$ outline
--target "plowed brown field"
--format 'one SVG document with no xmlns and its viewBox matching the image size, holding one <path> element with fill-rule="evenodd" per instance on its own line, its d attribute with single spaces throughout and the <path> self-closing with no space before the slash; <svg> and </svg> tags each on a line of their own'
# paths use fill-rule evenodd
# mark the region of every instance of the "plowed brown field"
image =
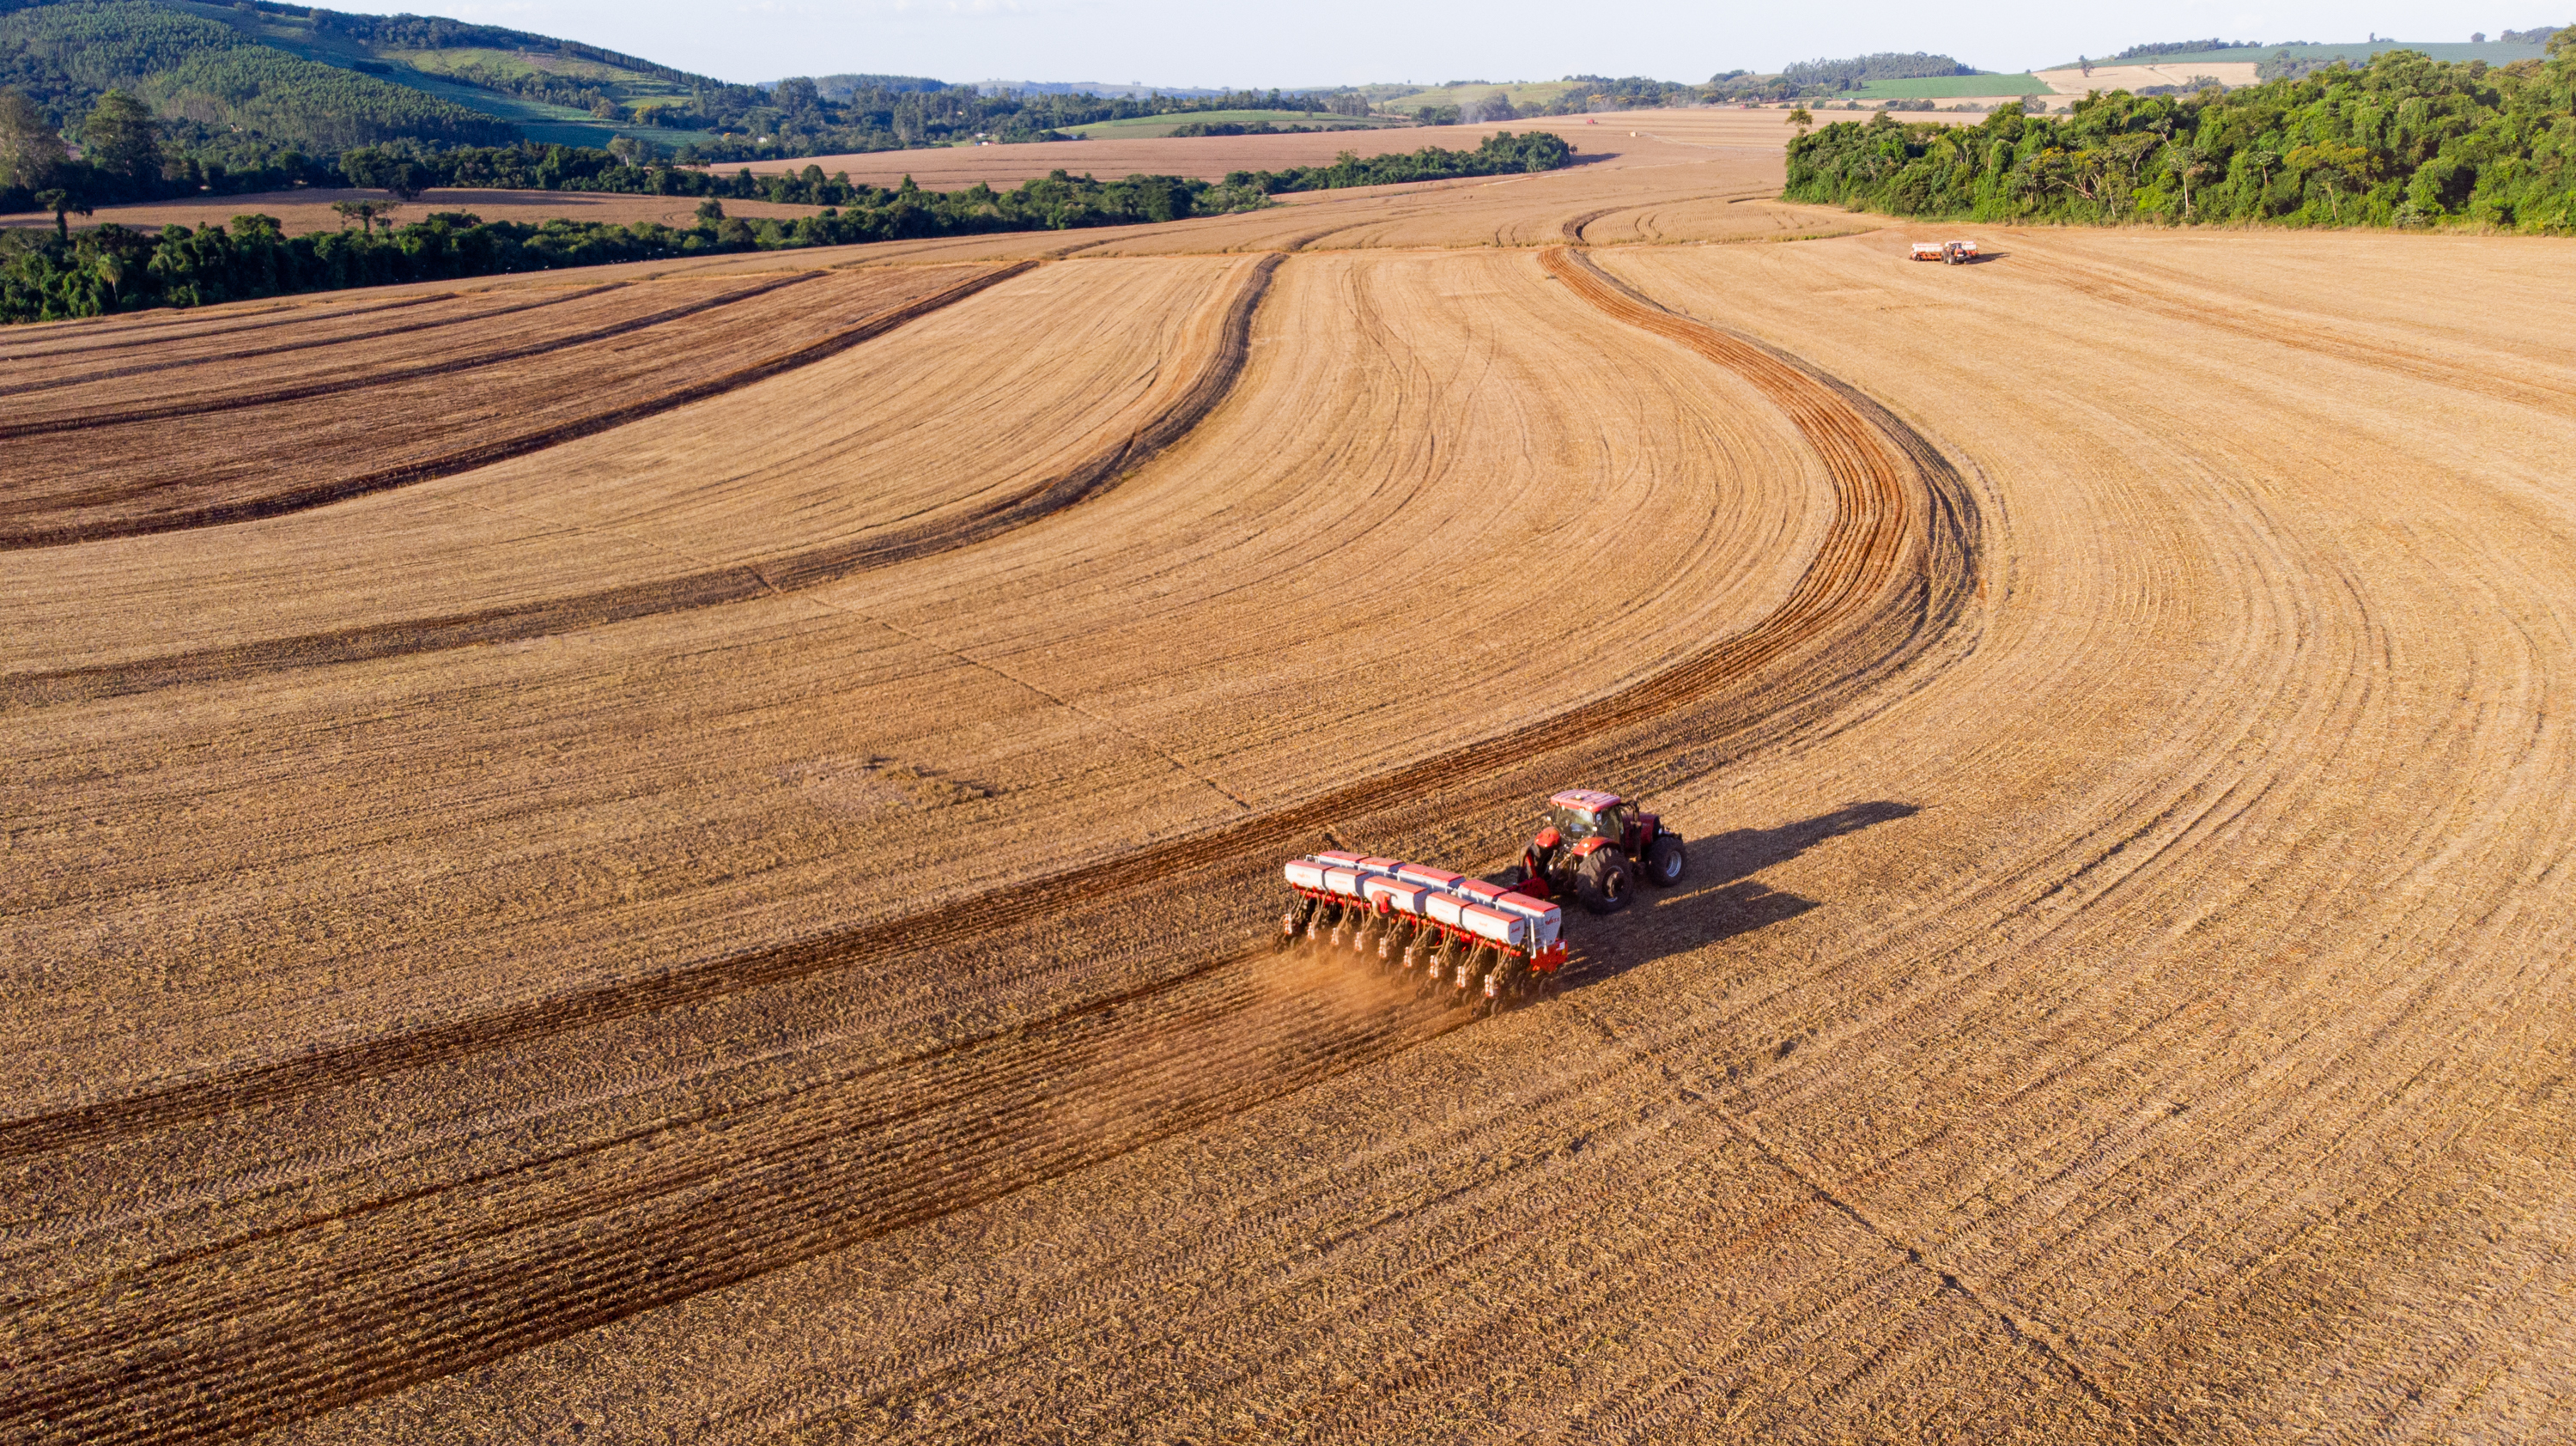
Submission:
<svg viewBox="0 0 2576 1446">
<path fill-rule="evenodd" d="M 488 222 L 535 223 L 554 218 L 614 224 L 653 222 L 685 229 L 696 224 L 697 199 L 667 196 L 443 187 L 427 190 L 392 214 L 389 223 L 398 226 L 438 212 L 466 212 Z M 160 201 L 101 207 L 80 224 L 117 224 L 147 233 L 172 224 L 189 226 L 228 225 L 235 214 L 264 214 L 277 219 L 286 235 L 343 229 L 352 223 L 330 208 L 342 200 L 387 204 L 385 191 L 301 189 L 292 191 L 230 195 L 194 201 Z M 820 213 L 821 207 L 729 199 L 723 203 L 729 216 L 789 219 Z M 51 214 L 0 216 L 0 227 L 52 227 Z"/>
<path fill-rule="evenodd" d="M 2407 236 L 1989 232 L 1982 264 L 1916 267 L 1878 221 L 1777 203 L 1777 113 L 1674 118 L 1621 155 L 1556 174 L 1349 194 L 1161 228 L 914 244 L 221 308 L 0 336 L 8 851 L 0 1021 L 0 1438 L 38 1440 L 2016 1440 L 2549 1439 L 2576 1417 L 2571 740 L 2553 689 L 2576 655 L 2576 356 L 2567 243 Z M 1489 870 L 1514 856 L 1540 796 L 1577 781 L 1644 792 L 1690 840 L 1690 878 L 1623 917 L 1570 921 L 1576 956 L 1556 995 L 1477 1021 L 1354 963 L 1266 949 L 1280 856 L 1339 843 Z"/>
</svg>

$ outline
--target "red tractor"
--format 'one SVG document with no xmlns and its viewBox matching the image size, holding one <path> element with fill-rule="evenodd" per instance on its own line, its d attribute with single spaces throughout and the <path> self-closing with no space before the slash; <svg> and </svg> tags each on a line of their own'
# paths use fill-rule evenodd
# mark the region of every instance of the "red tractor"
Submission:
<svg viewBox="0 0 2576 1446">
<path fill-rule="evenodd" d="M 1609 914 L 1628 907 L 1638 880 L 1663 888 L 1677 883 L 1687 870 L 1683 839 L 1662 826 L 1658 815 L 1640 812 L 1618 795 L 1590 789 L 1571 789 L 1551 797 L 1547 820 L 1523 855 L 1520 890 L 1550 899 L 1571 893 L 1591 914 Z"/>
</svg>

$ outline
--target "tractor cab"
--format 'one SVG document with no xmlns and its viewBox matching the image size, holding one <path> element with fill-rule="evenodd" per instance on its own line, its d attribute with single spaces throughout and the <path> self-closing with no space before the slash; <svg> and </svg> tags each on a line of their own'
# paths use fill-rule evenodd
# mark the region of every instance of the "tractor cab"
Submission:
<svg viewBox="0 0 2576 1446">
<path fill-rule="evenodd" d="M 1590 790 L 1569 790 L 1551 798 L 1546 826 L 1555 830 L 1567 846 L 1596 838 L 1618 843 L 1624 840 L 1627 825 L 1625 802 L 1616 795 Z"/>
<path fill-rule="evenodd" d="M 1637 878 L 1662 887 L 1678 882 L 1686 865 L 1680 837 L 1662 827 L 1659 816 L 1640 812 L 1619 795 L 1597 790 L 1571 788 L 1549 798 L 1546 823 L 1524 856 L 1521 887 L 1544 898 L 1570 892 L 1595 914 L 1624 909 Z"/>
</svg>

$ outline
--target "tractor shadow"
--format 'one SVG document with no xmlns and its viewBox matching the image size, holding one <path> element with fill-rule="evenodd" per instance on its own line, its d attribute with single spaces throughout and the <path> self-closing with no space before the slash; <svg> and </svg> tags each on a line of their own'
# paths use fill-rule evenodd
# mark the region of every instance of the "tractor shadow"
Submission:
<svg viewBox="0 0 2576 1446">
<path fill-rule="evenodd" d="M 1820 906 L 1818 901 L 1764 885 L 1753 876 L 1839 838 L 1919 813 L 1920 807 L 1888 800 L 1851 805 L 1775 828 L 1736 830 L 1686 841 L 1690 863 L 1684 882 L 1672 890 L 1641 889 L 1637 906 L 1622 915 L 1594 918 L 1569 905 L 1568 935 L 1574 944 L 1564 976 L 1564 987 L 1575 990 L 1624 973 L 1640 965 L 1770 927 Z"/>
</svg>

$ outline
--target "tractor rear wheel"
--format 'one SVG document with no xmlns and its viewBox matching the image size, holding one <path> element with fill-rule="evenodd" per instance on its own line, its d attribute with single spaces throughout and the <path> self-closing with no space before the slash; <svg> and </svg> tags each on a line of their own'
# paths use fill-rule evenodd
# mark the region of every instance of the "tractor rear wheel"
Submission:
<svg viewBox="0 0 2576 1446">
<path fill-rule="evenodd" d="M 1633 875 L 1625 858 L 1612 849 L 1604 848 L 1586 857 L 1576 877 L 1576 892 L 1584 907 L 1593 914 L 1604 915 L 1621 911 L 1629 905 L 1634 889 Z"/>
<path fill-rule="evenodd" d="M 1654 839 L 1644 854 L 1644 879 L 1656 887 L 1669 887 L 1679 882 L 1686 869 L 1686 853 L 1681 838 L 1666 833 Z"/>
</svg>

